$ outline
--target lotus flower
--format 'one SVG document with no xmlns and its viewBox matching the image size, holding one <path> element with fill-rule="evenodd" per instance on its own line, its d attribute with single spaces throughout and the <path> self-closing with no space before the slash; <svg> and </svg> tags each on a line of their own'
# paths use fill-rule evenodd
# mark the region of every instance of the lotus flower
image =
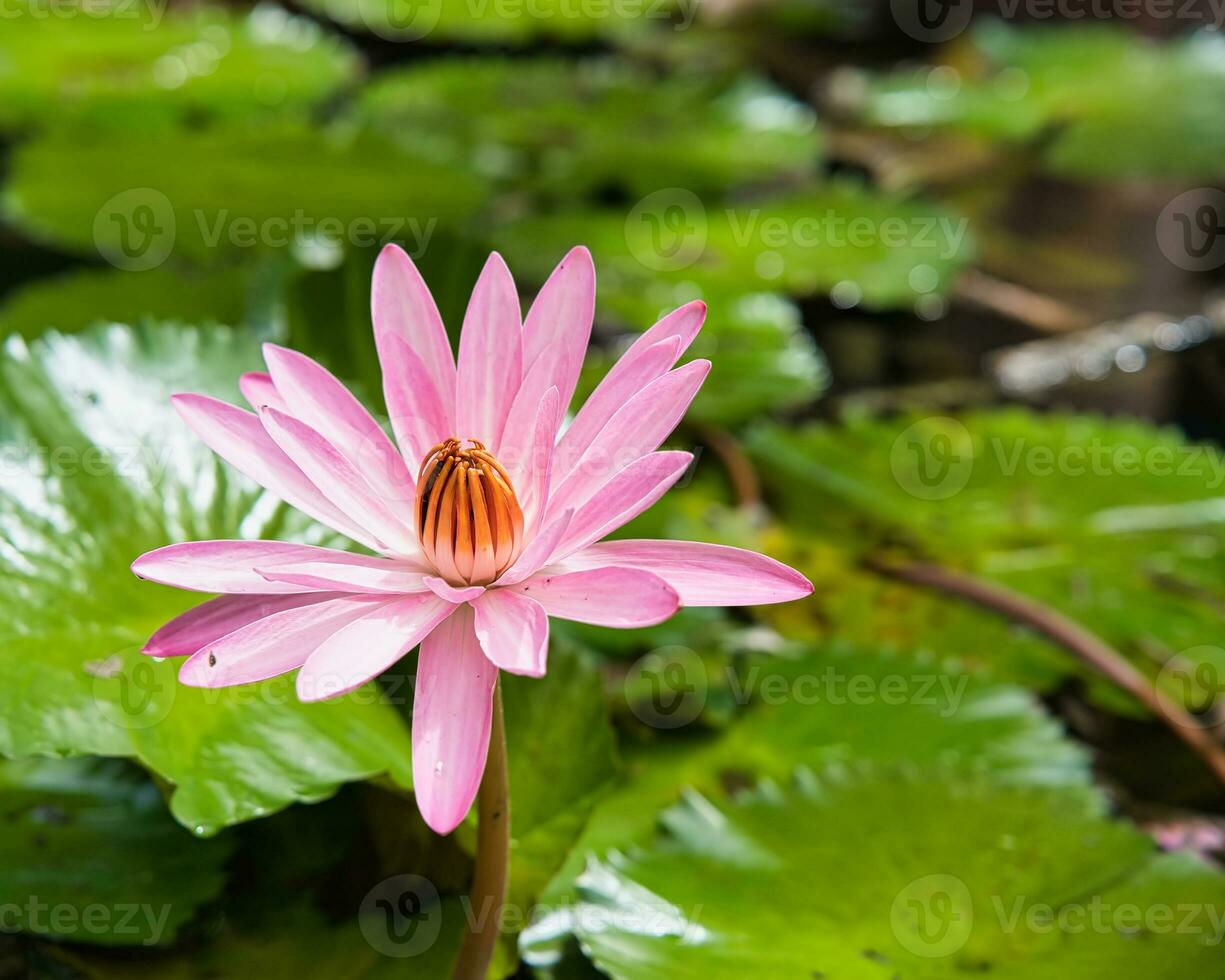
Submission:
<svg viewBox="0 0 1225 980">
<path fill-rule="evenodd" d="M 449 833 L 464 818 L 477 793 L 488 752 L 493 694 L 499 670 L 539 677 L 546 671 L 550 616 L 609 627 L 646 627 L 663 621 L 683 606 L 755 604 L 792 600 L 812 592 L 805 577 L 771 559 L 745 550 L 693 542 L 601 539 L 653 505 L 691 464 L 691 453 L 658 449 L 681 419 L 711 367 L 704 359 L 674 367 L 704 322 L 705 305 L 694 302 L 669 314 L 635 341 L 565 429 L 563 423 L 587 348 L 594 312 L 595 273 L 588 251 L 577 247 L 557 266 L 523 320 L 515 284 L 501 256 L 491 254 L 476 284 L 465 316 L 456 362 L 436 305 L 409 256 L 389 245 L 374 270 L 372 305 L 375 336 L 394 441 L 341 383 L 314 360 L 276 345 L 265 347 L 268 372 L 245 374 L 239 385 L 253 412 L 196 393 L 173 396 L 181 417 L 220 457 L 288 503 L 373 552 L 367 554 L 264 540 L 220 540 L 170 545 L 142 555 L 131 567 L 142 578 L 189 590 L 221 594 L 164 625 L 149 639 L 144 652 L 161 657 L 188 656 L 178 676 L 187 686 L 218 687 L 250 683 L 299 669 L 295 689 L 303 702 L 335 696 L 365 684 L 420 644 L 412 733 L 415 792 L 424 819 L 439 833 Z"/>
</svg>

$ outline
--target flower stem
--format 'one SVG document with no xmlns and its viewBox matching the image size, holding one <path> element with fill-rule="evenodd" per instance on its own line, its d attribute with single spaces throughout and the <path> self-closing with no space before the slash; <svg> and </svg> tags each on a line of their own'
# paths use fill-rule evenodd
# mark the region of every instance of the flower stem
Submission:
<svg viewBox="0 0 1225 980">
<path fill-rule="evenodd" d="M 476 866 L 471 893 L 471 921 L 476 924 L 465 934 L 453 975 L 454 980 L 485 980 L 496 946 L 509 877 L 510 813 L 507 754 L 501 684 L 499 679 L 494 688 L 490 742 L 485 770 L 478 796 L 478 834 Z"/>
</svg>

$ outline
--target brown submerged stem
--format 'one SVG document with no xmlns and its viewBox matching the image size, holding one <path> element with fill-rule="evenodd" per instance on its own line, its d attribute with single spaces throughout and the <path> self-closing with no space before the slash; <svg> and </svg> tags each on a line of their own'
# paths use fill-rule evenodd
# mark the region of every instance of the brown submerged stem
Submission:
<svg viewBox="0 0 1225 980">
<path fill-rule="evenodd" d="M 485 980 L 496 946 L 509 877 L 510 809 L 507 753 L 500 678 L 494 688 L 490 742 L 486 765 L 478 796 L 478 834 L 476 866 L 471 893 L 471 928 L 465 933 L 453 975 L 454 980 Z"/>
<path fill-rule="evenodd" d="M 930 563 L 894 563 L 869 559 L 866 566 L 881 574 L 963 599 L 1020 623 L 1058 644 L 1146 706 L 1180 739 L 1199 755 L 1220 781 L 1225 782 L 1225 747 L 1188 712 L 1153 685 L 1117 651 L 1089 630 L 1048 606 L 998 585 L 965 573 Z"/>
</svg>

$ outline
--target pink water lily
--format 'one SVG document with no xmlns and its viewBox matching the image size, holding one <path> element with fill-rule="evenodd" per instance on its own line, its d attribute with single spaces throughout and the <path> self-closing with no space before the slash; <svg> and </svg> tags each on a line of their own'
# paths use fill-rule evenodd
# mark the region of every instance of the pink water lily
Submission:
<svg viewBox="0 0 1225 980">
<path fill-rule="evenodd" d="M 336 696 L 367 682 L 421 645 L 412 726 L 414 793 L 430 827 L 447 834 L 463 820 L 477 794 L 489 746 L 493 694 L 499 670 L 538 677 L 546 671 L 550 616 L 603 626 L 642 627 L 659 623 L 684 606 L 758 604 L 792 600 L 811 593 L 811 584 L 796 571 L 754 552 L 695 542 L 601 539 L 653 505 L 691 464 L 691 453 L 659 449 L 681 419 L 710 369 L 703 359 L 675 367 L 702 325 L 705 305 L 692 302 L 665 317 L 637 339 L 563 430 L 591 332 L 596 281 L 589 252 L 576 247 L 559 264 L 522 320 L 516 286 L 501 256 L 491 255 L 476 284 L 463 323 L 457 361 L 432 296 L 407 254 L 389 245 L 375 267 L 371 310 L 393 440 L 338 379 L 306 356 L 272 344 L 265 348 L 268 372 L 244 375 L 240 387 L 253 412 L 198 394 L 175 395 L 174 404 L 188 425 L 223 459 L 291 505 L 370 550 L 370 554 L 262 540 L 219 540 L 170 545 L 142 555 L 131 567 L 140 577 L 188 590 L 221 594 L 164 625 L 147 641 L 146 654 L 186 658 L 179 677 L 188 686 L 221 687 L 258 681 L 300 668 L 295 685 L 303 702 Z"/>
</svg>

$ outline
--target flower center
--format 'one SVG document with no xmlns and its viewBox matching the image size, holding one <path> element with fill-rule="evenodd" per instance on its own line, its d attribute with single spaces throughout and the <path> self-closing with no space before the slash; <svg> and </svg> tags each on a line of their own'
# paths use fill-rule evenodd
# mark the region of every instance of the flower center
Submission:
<svg viewBox="0 0 1225 980">
<path fill-rule="evenodd" d="M 424 553 L 445 580 L 454 585 L 485 585 L 494 581 L 518 556 L 522 546 L 523 518 L 520 506 L 506 470 L 480 442 L 471 439 L 467 449 L 459 439 L 451 438 L 429 450 L 418 474 L 416 509 L 417 529 Z"/>
</svg>

